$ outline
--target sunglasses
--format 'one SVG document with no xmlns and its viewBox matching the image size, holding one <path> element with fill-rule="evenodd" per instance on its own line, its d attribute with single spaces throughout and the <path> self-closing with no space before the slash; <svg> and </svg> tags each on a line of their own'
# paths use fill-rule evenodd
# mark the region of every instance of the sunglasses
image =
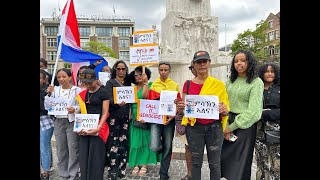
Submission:
<svg viewBox="0 0 320 180">
<path fill-rule="evenodd" d="M 195 69 L 191 66 L 187 67 L 190 69 L 188 70 L 192 70 Z"/>
<path fill-rule="evenodd" d="M 125 71 L 127 69 L 125 68 L 116 68 L 117 71 L 121 71 L 119 70 Z"/>
<path fill-rule="evenodd" d="M 210 60 L 204 59 L 200 59 L 194 62 L 198 64 L 206 63 Z"/>
<path fill-rule="evenodd" d="M 134 77 L 138 77 L 142 76 L 141 72 L 140 74 L 135 74 Z"/>
<path fill-rule="evenodd" d="M 89 79 L 94 78 L 96 77 L 90 74 L 81 74 L 78 76 L 82 79 Z"/>
</svg>

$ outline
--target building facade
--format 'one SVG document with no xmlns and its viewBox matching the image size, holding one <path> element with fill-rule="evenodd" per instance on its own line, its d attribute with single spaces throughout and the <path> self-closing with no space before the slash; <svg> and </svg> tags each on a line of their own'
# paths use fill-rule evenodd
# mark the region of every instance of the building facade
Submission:
<svg viewBox="0 0 320 180">
<path fill-rule="evenodd" d="M 273 62 L 279 62 L 280 60 L 280 11 L 276 14 L 270 13 L 268 17 L 266 18 L 265 22 L 269 23 L 268 24 L 268 27 L 266 31 L 264 32 L 265 34 L 266 39 L 265 40 L 268 44 L 268 46 L 265 46 L 264 49 L 264 54 L 267 56 L 266 61 Z"/>
<path fill-rule="evenodd" d="M 135 23 L 128 19 L 116 19 L 98 18 L 90 17 L 92 18 L 77 17 L 78 21 L 78 25 L 80 37 L 80 45 L 83 49 L 90 41 L 98 41 L 103 43 L 110 48 L 118 55 L 119 59 L 129 62 L 129 49 L 132 44 L 132 36 L 134 29 Z M 40 57 L 45 58 L 48 62 L 48 71 L 53 74 L 53 70 L 57 55 L 57 35 L 59 30 L 60 18 L 58 17 L 54 17 L 52 18 L 42 18 L 40 21 Z M 57 68 L 59 69 L 64 67 L 64 61 L 61 59 L 59 59 Z M 110 66 L 115 62 L 108 61 Z M 115 61 L 118 59 L 111 58 L 111 61 Z"/>
</svg>

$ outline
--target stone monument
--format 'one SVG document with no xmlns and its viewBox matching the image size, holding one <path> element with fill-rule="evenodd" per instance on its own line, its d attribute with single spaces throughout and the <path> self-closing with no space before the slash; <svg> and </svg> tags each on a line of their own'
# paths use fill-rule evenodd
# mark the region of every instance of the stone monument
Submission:
<svg viewBox="0 0 320 180">
<path fill-rule="evenodd" d="M 200 50 L 204 50 L 209 52 L 211 59 L 211 75 L 221 80 L 225 81 L 226 78 L 218 78 L 223 74 L 227 75 L 227 68 L 226 63 L 222 64 L 216 63 L 219 55 L 218 44 L 219 40 L 218 31 L 218 17 L 211 16 L 210 0 L 166 0 L 166 17 L 162 20 L 161 25 L 160 48 L 160 61 L 166 61 L 172 64 L 170 78 L 176 81 L 179 85 L 181 91 L 185 80 L 194 78 L 192 74 L 188 68 L 195 52 Z M 151 80 L 153 80 L 157 77 L 159 77 L 157 67 L 152 67 L 152 76 Z M 213 68 L 217 67 L 214 71 Z"/>
</svg>

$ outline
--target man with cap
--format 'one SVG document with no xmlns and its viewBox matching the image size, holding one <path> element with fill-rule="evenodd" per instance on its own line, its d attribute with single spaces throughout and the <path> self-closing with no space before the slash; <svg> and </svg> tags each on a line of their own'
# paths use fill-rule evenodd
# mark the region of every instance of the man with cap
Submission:
<svg viewBox="0 0 320 180">
<path fill-rule="evenodd" d="M 184 103 L 186 94 L 193 95 L 205 95 L 218 96 L 219 104 L 219 118 L 212 119 L 210 118 L 187 118 L 184 116 L 181 123 L 183 125 L 187 125 L 187 130 L 186 132 L 187 140 L 191 154 L 191 178 L 188 179 L 201 179 L 201 169 L 203 161 L 204 148 L 206 145 L 210 172 L 210 180 L 220 180 L 221 172 L 220 159 L 222 144 L 224 138 L 223 133 L 223 128 L 226 124 L 229 107 L 228 94 L 227 96 L 226 88 L 223 82 L 209 75 L 209 69 L 211 60 L 208 51 L 199 51 L 194 54 L 192 62 L 193 67 L 197 75 L 194 79 L 191 80 L 189 89 L 187 91 L 187 82 L 185 82 L 183 88 L 182 101 L 178 102 L 177 108 L 181 111 L 185 109 L 186 104 Z"/>
<path fill-rule="evenodd" d="M 82 83 L 88 88 L 79 93 L 79 94 L 76 98 L 80 106 L 81 114 L 99 114 L 99 121 L 97 127 L 89 130 L 82 130 L 79 132 L 80 138 L 79 157 L 81 177 L 82 180 L 88 180 L 92 179 L 97 180 L 103 180 L 104 170 L 105 150 L 105 146 L 109 132 L 109 128 L 106 122 L 107 117 L 108 118 L 109 105 L 109 101 L 106 90 L 100 87 L 97 83 L 98 81 L 95 70 L 91 69 L 85 69 L 79 76 Z"/>
</svg>

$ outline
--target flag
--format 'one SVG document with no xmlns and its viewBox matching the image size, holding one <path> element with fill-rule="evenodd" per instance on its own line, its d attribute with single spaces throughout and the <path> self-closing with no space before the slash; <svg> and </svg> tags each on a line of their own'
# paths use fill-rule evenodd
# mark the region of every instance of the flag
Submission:
<svg viewBox="0 0 320 180">
<path fill-rule="evenodd" d="M 96 67 L 95 70 L 98 78 L 98 72 L 101 71 L 102 67 L 108 65 L 108 62 L 101 56 L 88 51 L 82 50 L 80 47 L 80 37 L 76 15 L 73 0 L 68 0 L 65 5 L 63 9 L 60 21 L 60 24 L 58 36 L 58 51 L 57 55 L 66 62 L 72 63 L 71 72 L 72 70 L 72 79 L 75 85 L 76 83 L 76 75 L 80 67 L 84 65 L 89 65 L 94 63 L 98 60 L 103 60 L 103 62 Z M 60 42 L 61 39 L 61 44 Z"/>
</svg>

